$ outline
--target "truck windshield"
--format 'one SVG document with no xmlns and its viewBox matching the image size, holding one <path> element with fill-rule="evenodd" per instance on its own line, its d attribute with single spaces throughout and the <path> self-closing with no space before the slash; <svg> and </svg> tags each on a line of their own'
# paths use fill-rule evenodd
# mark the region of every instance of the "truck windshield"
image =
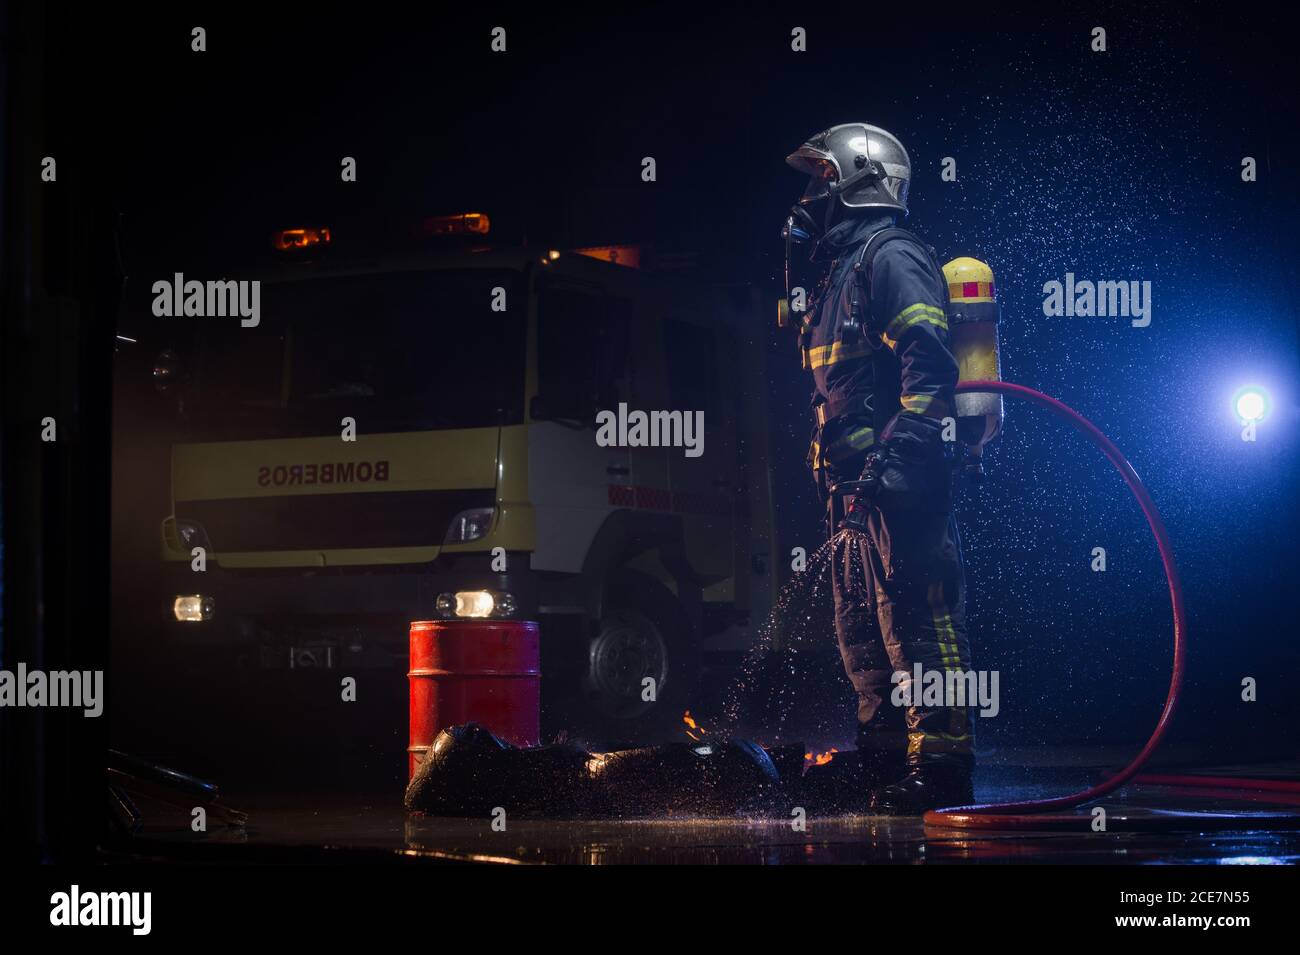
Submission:
<svg viewBox="0 0 1300 955">
<path fill-rule="evenodd" d="M 525 323 L 520 274 L 486 270 L 387 273 L 269 283 L 262 285 L 260 324 L 243 329 L 237 321 L 207 319 L 198 333 L 192 410 L 194 424 L 212 440 L 299 436 L 339 432 L 341 417 L 355 417 L 358 429 L 367 432 L 476 427 L 520 422 L 523 414 Z M 491 308 L 494 288 L 505 287 L 511 308 L 498 312 Z"/>
</svg>

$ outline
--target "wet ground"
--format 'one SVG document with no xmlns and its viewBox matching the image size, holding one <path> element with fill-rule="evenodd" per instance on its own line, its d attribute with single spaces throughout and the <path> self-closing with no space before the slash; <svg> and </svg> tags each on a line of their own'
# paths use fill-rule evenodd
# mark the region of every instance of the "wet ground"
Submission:
<svg viewBox="0 0 1300 955">
<path fill-rule="evenodd" d="M 351 857 L 510 864 L 739 863 L 745 864 L 892 863 L 1294 864 L 1300 861 L 1300 822 L 1288 815 L 1300 812 L 1300 795 L 1280 793 L 1252 802 L 1236 800 L 1231 792 L 1143 784 L 1103 799 L 1107 831 L 1092 831 L 1093 816 L 1083 811 L 1069 830 L 965 831 L 926 826 L 920 819 L 861 816 L 811 817 L 799 832 L 788 818 L 678 818 L 643 820 L 546 820 L 507 818 L 505 831 L 494 831 L 491 820 L 408 816 L 400 807 L 400 793 L 383 797 L 294 793 L 233 794 L 225 801 L 249 814 L 242 829 L 214 824 L 206 835 L 195 834 L 176 816 L 151 816 L 140 836 L 161 854 L 203 855 L 199 842 L 228 858 L 233 855 L 291 857 L 296 853 L 345 861 Z M 982 800 L 1037 798 L 1059 794 L 1098 778 L 1095 770 L 1067 769 L 1024 758 L 986 766 L 977 779 L 977 796 Z M 1300 779 L 1300 763 L 1268 766 L 1230 766 L 1196 770 L 1203 774 Z M 1236 812 L 1254 814 L 1242 823 L 1229 818 Z"/>
</svg>

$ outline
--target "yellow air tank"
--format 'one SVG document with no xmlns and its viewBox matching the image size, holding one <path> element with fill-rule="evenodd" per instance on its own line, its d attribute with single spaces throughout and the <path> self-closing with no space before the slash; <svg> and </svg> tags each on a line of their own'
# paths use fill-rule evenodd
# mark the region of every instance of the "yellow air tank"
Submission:
<svg viewBox="0 0 1300 955">
<path fill-rule="evenodd" d="M 952 350 L 959 366 L 959 381 L 984 380 L 1001 380 L 999 358 L 998 327 L 1000 312 L 996 297 L 992 269 L 986 264 L 973 258 L 959 257 L 942 266 L 949 289 L 948 324 Z M 998 435 L 1002 426 L 1004 414 L 1001 394 L 967 393 L 957 395 L 955 400 L 958 419 L 958 437 L 978 455 L 984 446 Z"/>
</svg>

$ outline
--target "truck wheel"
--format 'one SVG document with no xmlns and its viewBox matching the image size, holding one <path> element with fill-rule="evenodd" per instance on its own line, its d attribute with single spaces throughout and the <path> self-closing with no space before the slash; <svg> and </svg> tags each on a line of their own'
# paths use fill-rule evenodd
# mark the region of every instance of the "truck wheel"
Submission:
<svg viewBox="0 0 1300 955">
<path fill-rule="evenodd" d="M 700 658 L 698 642 L 688 618 L 672 592 L 648 575 L 622 570 L 611 579 L 607 587 L 603 614 L 588 644 L 574 731 L 586 738 L 606 744 L 627 745 L 680 737 L 683 716 L 699 676 Z M 646 678 L 654 680 L 654 700 L 646 700 Z"/>
</svg>

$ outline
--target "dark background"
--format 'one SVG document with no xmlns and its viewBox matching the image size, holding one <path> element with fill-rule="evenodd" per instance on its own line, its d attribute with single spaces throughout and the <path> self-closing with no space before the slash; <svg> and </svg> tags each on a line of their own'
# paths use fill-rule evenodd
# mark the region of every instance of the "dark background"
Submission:
<svg viewBox="0 0 1300 955">
<path fill-rule="evenodd" d="M 45 608 L 92 597 L 83 616 L 58 622 L 68 660 L 103 634 L 109 593 L 120 624 L 109 682 L 115 737 L 130 745 L 185 694 L 167 686 L 166 653 L 131 618 L 132 588 L 151 567 L 166 489 L 144 477 L 167 452 L 120 402 L 112 417 L 119 458 L 142 470 L 114 490 L 112 582 L 106 581 L 110 495 L 100 453 L 108 422 L 107 348 L 111 347 L 117 271 L 167 274 L 252 261 L 274 227 L 329 224 L 341 245 L 395 234 L 426 215 L 479 209 L 492 215 L 496 240 L 562 248 L 624 241 L 687 256 L 706 278 L 759 284 L 774 302 L 780 283 L 779 221 L 804 184 L 782 161 L 806 136 L 840 121 L 870 121 L 900 136 L 913 158 L 912 225 L 947 258 L 973 254 L 994 266 L 1003 307 L 1003 376 L 1059 397 L 1102 427 L 1125 451 L 1152 491 L 1173 537 L 1191 612 L 1192 670 L 1173 739 L 1230 758 L 1294 756 L 1296 650 L 1297 336 L 1295 67 L 1283 23 L 1253 8 L 1155 3 L 1136 12 L 1101 3 L 1074 9 L 843 7 L 624 7 L 596 13 L 552 7 L 194 7 L 148 14 L 31 6 L 8 12 L 6 250 L 41 248 L 48 289 L 88 303 L 74 332 L 50 338 L 14 254 L 6 267 L 8 323 L 46 348 L 22 369 L 54 398 L 72 388 L 41 372 L 81 348 L 78 402 L 86 434 L 57 491 L 76 504 L 47 515 L 48 556 L 77 545 L 82 562 L 47 570 L 82 584 L 48 593 Z M 1117 474 L 1079 437 L 1030 407 L 1013 404 L 984 489 L 962 501 L 977 666 L 1002 671 L 1003 717 L 982 723 L 985 747 L 1024 741 L 1138 742 L 1153 721 L 1166 686 L 1170 641 L 1167 593 L 1151 536 Z M 820 544 L 819 513 L 805 469 L 807 384 L 790 340 L 756 327 L 769 340 L 776 492 L 784 546 Z M 1042 284 L 1069 271 L 1087 279 L 1151 280 L 1155 299 L 1150 328 L 1111 318 L 1044 318 Z M 30 510 L 27 485 L 6 470 L 5 666 L 25 657 L 16 629 L 29 593 L 13 560 L 14 514 Z M 34 461 L 27 432 L 36 392 L 11 376 L 6 397 L 6 468 Z M 1240 441 L 1230 398 L 1245 383 L 1268 387 L 1274 408 L 1253 445 Z M 40 187 L 30 155 L 59 157 L 59 185 Z M 490 53 L 489 30 L 507 27 L 509 53 Z M 1260 703 L 1238 701 L 1244 676 L 1259 680 Z M 809 53 L 789 51 L 793 25 L 808 29 Z M 1087 570 L 1093 546 L 1107 548 L 1108 573 Z M 340 157 L 357 158 L 358 182 L 339 181 Z M 190 27 L 207 28 L 207 53 L 190 52 Z M 1093 26 L 1107 28 L 1109 52 L 1088 50 Z M 1241 157 L 1257 158 L 1259 182 L 1240 181 Z M 658 182 L 640 181 L 641 157 L 657 159 Z M 958 181 L 940 181 L 940 160 L 956 157 Z"/>
</svg>

